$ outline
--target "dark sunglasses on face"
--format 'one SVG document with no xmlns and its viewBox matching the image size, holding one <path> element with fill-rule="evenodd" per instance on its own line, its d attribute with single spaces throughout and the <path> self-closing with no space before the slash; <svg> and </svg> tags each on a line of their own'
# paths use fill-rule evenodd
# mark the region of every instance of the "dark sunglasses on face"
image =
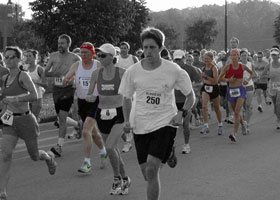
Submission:
<svg viewBox="0 0 280 200">
<path fill-rule="evenodd" d="M 16 58 L 15 54 L 14 56 L 6 56 L 4 57 L 6 61 L 7 60 L 10 59 L 11 60 L 15 58 Z"/>
<path fill-rule="evenodd" d="M 108 56 L 105 54 L 100 53 L 96 55 L 100 58 L 106 58 Z"/>
</svg>

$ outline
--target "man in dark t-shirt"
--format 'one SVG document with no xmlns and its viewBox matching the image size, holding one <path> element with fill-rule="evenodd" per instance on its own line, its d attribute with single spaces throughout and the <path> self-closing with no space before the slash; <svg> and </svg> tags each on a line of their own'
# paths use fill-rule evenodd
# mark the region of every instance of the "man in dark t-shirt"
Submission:
<svg viewBox="0 0 280 200">
<path fill-rule="evenodd" d="M 195 93 L 196 93 L 196 89 L 195 85 L 198 85 L 201 81 L 201 70 L 198 68 L 192 65 L 193 59 L 194 58 L 190 55 L 186 56 L 188 61 L 186 65 L 185 62 L 185 52 L 181 50 L 176 50 L 173 55 L 173 61 L 177 64 L 189 74 L 191 81 L 193 84 L 193 88 Z M 186 112 L 188 113 L 182 113 L 183 117 L 183 123 L 184 143 L 182 151 L 183 154 L 187 154 L 191 151 L 189 143 L 190 130 L 189 123 L 190 123 L 191 111 Z M 179 111 L 180 112 L 181 112 L 186 98 L 179 90 L 175 90 L 175 94 L 176 104 Z"/>
</svg>

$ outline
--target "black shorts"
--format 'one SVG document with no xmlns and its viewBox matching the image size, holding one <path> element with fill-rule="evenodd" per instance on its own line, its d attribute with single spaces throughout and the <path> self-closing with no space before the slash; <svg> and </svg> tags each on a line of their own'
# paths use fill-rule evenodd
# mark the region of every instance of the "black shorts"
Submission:
<svg viewBox="0 0 280 200">
<path fill-rule="evenodd" d="M 74 95 L 74 90 L 71 85 L 70 87 L 63 88 L 57 89 L 53 92 L 53 97 L 56 113 L 58 114 L 60 110 L 62 110 L 68 112 L 69 112 L 71 107 L 73 103 Z"/>
<path fill-rule="evenodd" d="M 225 98 L 226 97 L 227 89 L 228 86 L 226 85 L 219 85 L 219 92 L 220 96 L 221 96 Z"/>
<path fill-rule="evenodd" d="M 218 97 L 219 95 L 219 88 L 217 84 L 216 85 L 209 85 L 204 83 L 201 89 L 201 92 L 203 92 L 207 93 L 210 97 L 210 99 L 214 99 Z M 205 86 L 206 87 L 209 86 L 211 87 L 212 86 L 213 88 L 212 92 L 208 92 L 205 90 Z"/>
<path fill-rule="evenodd" d="M 88 102 L 84 99 L 79 99 L 78 97 L 78 113 L 81 118 L 83 122 L 85 121 L 86 117 L 90 117 L 95 119 L 96 117 L 97 107 L 98 109 L 99 98 L 97 97 L 96 101 L 92 103 Z"/>
<path fill-rule="evenodd" d="M 184 103 L 176 103 L 177 109 L 180 111 L 184 110 L 183 109 Z"/>
<path fill-rule="evenodd" d="M 267 83 L 254 83 L 255 85 L 255 89 L 261 89 L 265 91 L 267 90 Z"/>
<path fill-rule="evenodd" d="M 117 109 L 116 107 L 116 116 L 111 119 L 107 120 L 101 119 L 101 109 L 99 108 L 98 107 L 96 115 L 96 119 L 98 126 L 98 127 L 101 133 L 106 134 L 110 134 L 112 127 L 116 124 L 122 124 L 124 122 L 124 118 L 123 114 L 122 107 L 118 107 Z M 107 110 L 109 109 L 104 109 Z"/>
<path fill-rule="evenodd" d="M 134 138 L 137 155 L 138 163 L 141 164 L 146 163 L 148 155 L 151 155 L 161 160 L 163 162 L 161 163 L 166 163 L 169 157 L 173 147 L 174 141 L 176 134 L 176 128 L 168 126 L 164 127 L 149 133 L 145 134 L 134 134 Z"/>
</svg>

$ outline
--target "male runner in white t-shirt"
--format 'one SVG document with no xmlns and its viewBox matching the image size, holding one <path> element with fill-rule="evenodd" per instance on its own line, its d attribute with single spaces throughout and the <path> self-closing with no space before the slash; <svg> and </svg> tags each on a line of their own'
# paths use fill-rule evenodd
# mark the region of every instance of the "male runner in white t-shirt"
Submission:
<svg viewBox="0 0 280 200">
<path fill-rule="evenodd" d="M 177 115 L 177 110 L 175 102 L 174 89 L 178 89 L 187 97 L 182 110 L 189 111 L 195 102 L 195 97 L 190 79 L 186 71 L 182 69 L 176 64 L 161 58 L 160 53 L 164 46 L 165 35 L 159 29 L 151 28 L 146 28 L 141 35 L 141 40 L 145 58 L 132 66 L 125 72 L 118 92 L 124 96 L 123 103 L 123 110 L 125 122 L 124 125 L 124 131 L 128 133 L 132 127 L 134 134 L 134 138 L 138 161 L 140 165 L 144 178 L 147 182 L 147 200 L 159 200 L 160 186 L 159 174 L 160 168 L 168 159 L 172 151 L 176 130 L 175 124 L 182 120 L 182 116 Z M 131 111 L 131 98 L 136 93 L 135 104 L 135 112 L 130 123 L 129 119 Z"/>
</svg>

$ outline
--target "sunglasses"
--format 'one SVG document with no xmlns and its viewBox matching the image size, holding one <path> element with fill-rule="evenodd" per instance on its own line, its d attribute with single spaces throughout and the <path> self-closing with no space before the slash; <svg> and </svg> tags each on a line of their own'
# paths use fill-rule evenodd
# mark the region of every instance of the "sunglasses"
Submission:
<svg viewBox="0 0 280 200">
<path fill-rule="evenodd" d="M 6 61 L 7 60 L 10 59 L 11 60 L 15 58 L 16 58 L 15 54 L 14 56 L 6 56 L 4 57 Z"/>
<path fill-rule="evenodd" d="M 108 56 L 105 54 L 100 53 L 96 55 L 100 58 L 106 58 Z"/>
</svg>

